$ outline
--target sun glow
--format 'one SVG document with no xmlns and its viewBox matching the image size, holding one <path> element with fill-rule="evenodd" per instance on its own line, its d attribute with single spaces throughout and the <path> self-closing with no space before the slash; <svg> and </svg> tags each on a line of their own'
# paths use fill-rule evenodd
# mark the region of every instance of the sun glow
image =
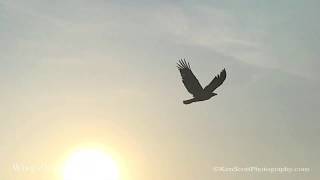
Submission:
<svg viewBox="0 0 320 180">
<path fill-rule="evenodd" d="M 70 156 L 68 160 L 67 160 L 63 169 L 63 180 L 119 180 L 119 171 L 116 163 L 108 154 L 103 151 L 95 149 L 84 149 L 75 152 Z"/>
</svg>

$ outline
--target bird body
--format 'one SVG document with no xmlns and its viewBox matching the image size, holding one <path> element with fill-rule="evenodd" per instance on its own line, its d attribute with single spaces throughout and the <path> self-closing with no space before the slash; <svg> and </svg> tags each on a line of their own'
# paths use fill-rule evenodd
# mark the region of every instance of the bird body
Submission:
<svg viewBox="0 0 320 180">
<path fill-rule="evenodd" d="M 209 100 L 210 98 L 218 94 L 214 93 L 203 93 L 202 95 L 195 97 L 191 98 L 193 99 L 185 100 L 182 102 L 185 104 L 190 104 L 194 102 Z"/>
<path fill-rule="evenodd" d="M 226 78 L 226 72 L 224 68 L 219 75 L 215 76 L 215 77 L 204 89 L 201 85 L 198 80 L 193 73 L 191 69 L 190 64 L 186 62 L 187 61 L 181 59 L 177 65 L 178 69 L 179 70 L 182 77 L 182 80 L 184 85 L 190 94 L 191 93 L 193 96 L 193 98 L 188 100 L 183 101 L 184 104 L 189 104 L 195 102 L 204 101 L 209 99 L 218 94 L 212 92 L 217 88 L 223 83 Z"/>
</svg>

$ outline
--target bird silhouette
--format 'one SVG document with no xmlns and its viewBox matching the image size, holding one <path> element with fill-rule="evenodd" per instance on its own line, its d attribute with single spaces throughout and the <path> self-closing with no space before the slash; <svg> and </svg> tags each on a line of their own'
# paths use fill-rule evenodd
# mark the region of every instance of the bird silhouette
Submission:
<svg viewBox="0 0 320 180">
<path fill-rule="evenodd" d="M 213 80 L 204 88 L 201 85 L 198 80 L 193 73 L 190 66 L 189 62 L 186 62 L 185 59 L 181 59 L 177 65 L 178 70 L 179 70 L 182 77 L 182 81 L 184 85 L 190 94 L 191 93 L 193 96 L 193 98 L 188 100 L 184 100 L 183 103 L 185 104 L 189 104 L 195 102 L 204 101 L 209 99 L 217 95 L 214 91 L 217 88 L 225 81 L 226 77 L 226 71 L 224 68 L 220 73 L 220 74 L 215 76 Z"/>
</svg>

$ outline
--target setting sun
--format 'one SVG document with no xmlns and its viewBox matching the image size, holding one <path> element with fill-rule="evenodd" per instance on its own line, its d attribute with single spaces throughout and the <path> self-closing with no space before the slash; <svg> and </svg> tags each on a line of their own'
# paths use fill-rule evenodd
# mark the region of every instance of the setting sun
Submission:
<svg viewBox="0 0 320 180">
<path fill-rule="evenodd" d="M 119 180 L 119 171 L 117 165 L 113 159 L 108 154 L 101 150 L 93 149 L 84 149 L 75 152 L 69 157 L 65 163 L 63 170 L 63 180 Z"/>
</svg>

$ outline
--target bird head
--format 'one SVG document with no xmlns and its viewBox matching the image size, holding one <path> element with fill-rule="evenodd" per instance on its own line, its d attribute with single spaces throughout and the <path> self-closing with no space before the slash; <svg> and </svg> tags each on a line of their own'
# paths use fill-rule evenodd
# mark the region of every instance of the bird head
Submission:
<svg viewBox="0 0 320 180">
<path fill-rule="evenodd" d="M 212 97 L 217 95 L 217 94 L 212 92 L 210 95 Z"/>
</svg>

